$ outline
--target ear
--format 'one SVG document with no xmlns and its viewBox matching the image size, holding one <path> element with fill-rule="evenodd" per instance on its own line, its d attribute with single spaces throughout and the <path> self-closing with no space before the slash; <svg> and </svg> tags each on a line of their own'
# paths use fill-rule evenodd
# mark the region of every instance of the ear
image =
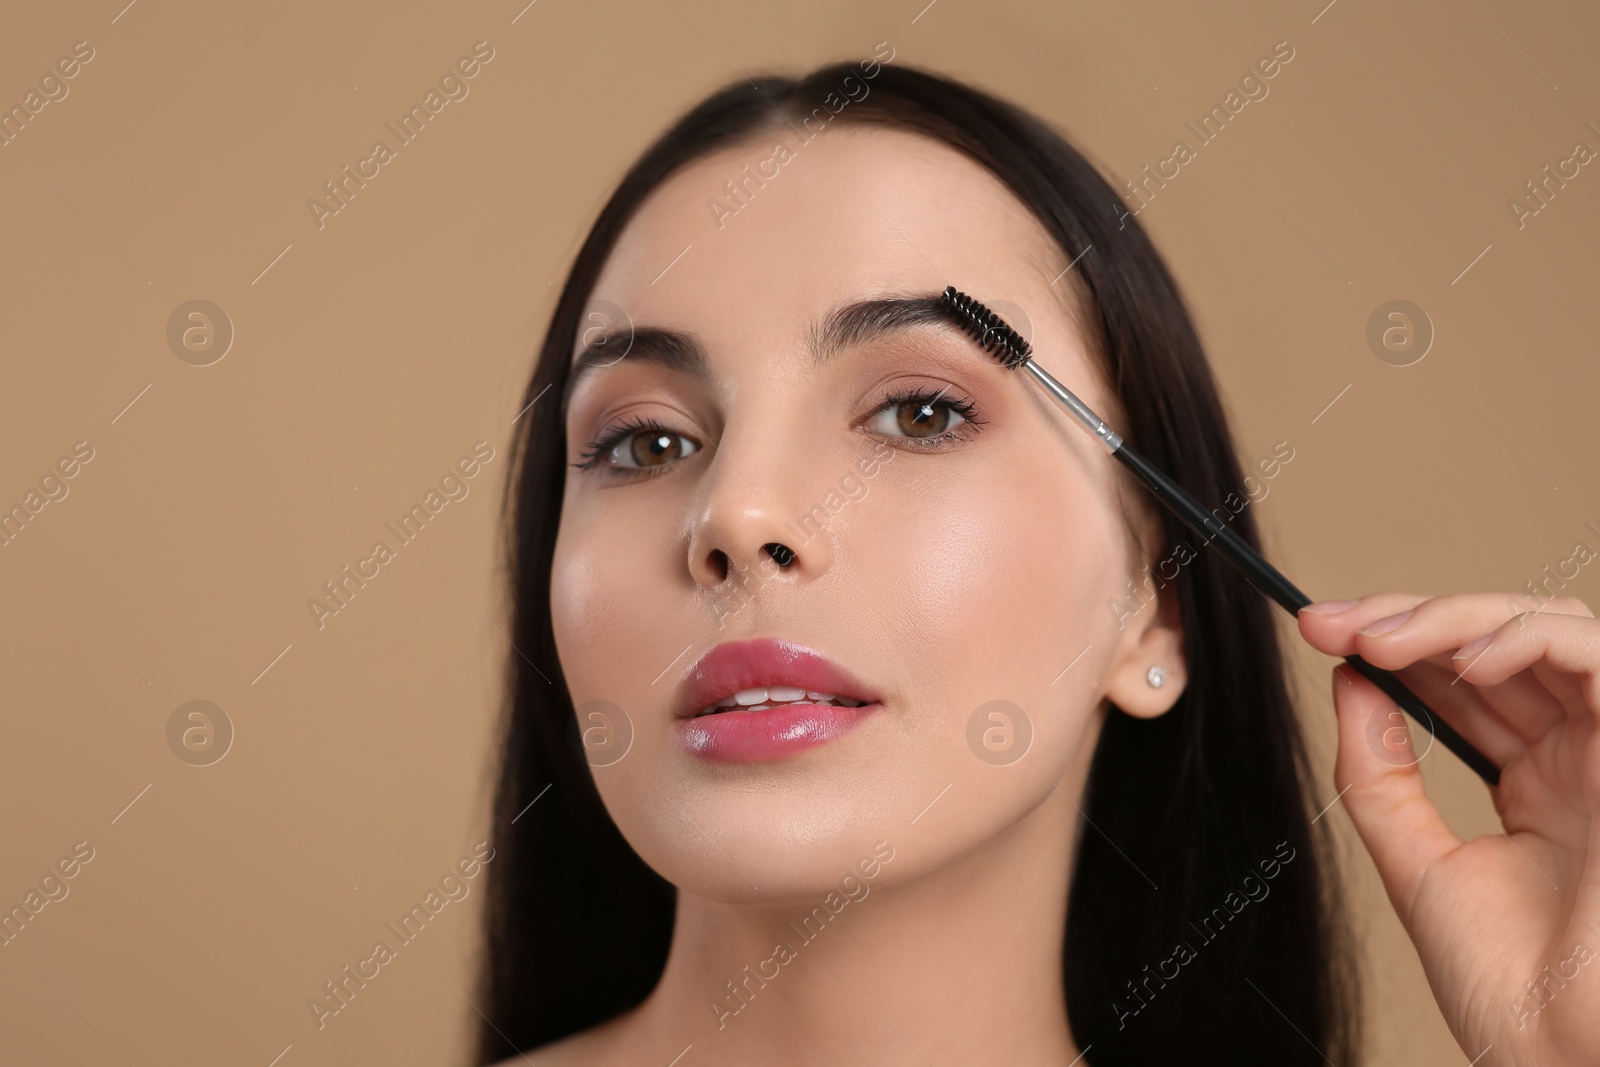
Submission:
<svg viewBox="0 0 1600 1067">
<path fill-rule="evenodd" d="M 1139 718 L 1154 718 L 1168 712 L 1186 686 L 1185 651 L 1176 587 L 1170 582 L 1156 593 L 1155 602 L 1145 601 L 1143 608 L 1126 618 L 1105 681 L 1106 695 L 1111 702 L 1126 713 Z M 1150 685 L 1148 673 L 1152 666 L 1160 666 L 1165 674 L 1160 687 Z"/>
</svg>

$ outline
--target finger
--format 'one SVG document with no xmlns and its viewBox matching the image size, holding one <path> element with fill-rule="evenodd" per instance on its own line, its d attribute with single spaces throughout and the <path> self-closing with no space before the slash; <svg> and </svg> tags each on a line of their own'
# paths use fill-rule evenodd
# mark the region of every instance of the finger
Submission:
<svg viewBox="0 0 1600 1067">
<path fill-rule="evenodd" d="M 1346 664 L 1336 666 L 1333 686 L 1339 736 L 1335 778 L 1351 820 L 1374 862 L 1395 910 L 1409 929 L 1412 904 L 1426 872 L 1436 861 L 1462 845 L 1461 839 L 1449 828 L 1424 791 L 1422 777 L 1403 725 L 1396 726 L 1397 708 L 1375 685 Z"/>
<path fill-rule="evenodd" d="M 1461 698 L 1457 695 L 1466 692 L 1465 703 L 1474 707 L 1484 705 L 1503 720 L 1525 745 L 1531 745 L 1550 730 L 1568 720 L 1568 707 L 1583 701 L 1573 678 L 1536 663 L 1531 670 L 1515 674 L 1497 686 L 1477 686 L 1460 678 L 1461 660 L 1455 660 L 1453 649 L 1436 653 L 1394 673 L 1427 701 L 1432 701 L 1412 682 L 1415 677 L 1443 702 Z"/>
<path fill-rule="evenodd" d="M 1547 662 L 1540 661 L 1532 664 L 1529 670 L 1515 674 L 1499 685 L 1487 688 L 1486 692 L 1492 694 L 1538 683 L 1557 701 L 1569 716 L 1582 715 L 1587 704 L 1583 693 L 1583 678 L 1579 675 L 1558 670 Z M 1544 601 L 1529 600 L 1540 605 L 1521 613 L 1513 618 L 1519 629 L 1525 628 L 1529 621 L 1544 613 L 1576 615 L 1594 618 L 1594 613 L 1585 602 L 1573 597 L 1567 597 Z M 1452 668 L 1459 670 L 1463 663 L 1452 659 Z"/>
<path fill-rule="evenodd" d="M 1537 611 L 1594 616 L 1583 600 L 1570 597 L 1543 599 L 1515 594 L 1490 592 L 1427 597 L 1405 593 L 1376 594 L 1362 598 L 1345 610 L 1329 612 L 1325 609 L 1353 602 L 1341 601 L 1314 603 L 1303 607 L 1297 615 L 1302 635 L 1316 647 L 1329 654 L 1347 655 L 1361 651 L 1357 632 L 1372 628 L 1408 611 L 1424 617 L 1461 616 L 1477 619 L 1480 634 L 1522 613 Z M 1378 663 L 1388 669 L 1395 669 L 1388 663 Z"/>
<path fill-rule="evenodd" d="M 1448 658 L 1455 648 L 1513 616 L 1513 610 L 1499 594 L 1472 594 L 1425 598 L 1389 614 L 1379 614 L 1413 599 L 1407 595 L 1377 598 L 1331 621 L 1337 647 L 1394 673 L 1434 711 L 1497 766 L 1504 766 L 1523 752 L 1532 738 L 1468 685 L 1453 685 L 1457 678 Z M 1550 727 L 1549 721 L 1530 723 L 1535 738 Z M 1545 720 L 1560 710 L 1545 708 Z M 1540 696 L 1535 704 L 1548 704 L 1548 697 Z"/>
<path fill-rule="evenodd" d="M 1583 680 L 1580 676 L 1559 671 L 1546 662 L 1535 662 L 1527 673 L 1532 675 L 1566 709 L 1569 716 L 1580 716 L 1585 705 L 1583 690 Z M 1511 681 L 1523 676 L 1515 675 Z M 1460 670 L 1460 664 L 1455 669 Z"/>
<path fill-rule="evenodd" d="M 1452 727 L 1469 743 L 1497 766 L 1503 768 L 1525 752 L 1531 740 L 1487 699 L 1483 691 L 1467 683 L 1456 684 L 1457 674 L 1453 667 L 1437 663 L 1430 657 L 1394 672 L 1395 676 L 1420 699 L 1434 715 Z M 1536 700 L 1543 709 L 1543 717 L 1564 721 L 1564 713 L 1540 687 Z M 1418 734 L 1418 746 L 1428 747 L 1422 734 Z"/>
<path fill-rule="evenodd" d="M 1401 612 L 1371 621 L 1349 635 L 1358 654 L 1375 665 L 1395 672 L 1423 660 L 1458 668 L 1452 651 L 1514 619 L 1521 630 L 1529 613 L 1517 610 L 1517 600 L 1506 595 L 1489 593 L 1433 597 Z M 1476 714 L 1468 707 L 1454 708 L 1455 698 L 1464 688 L 1456 675 L 1447 691 L 1436 691 L 1447 703 L 1440 711 L 1466 736 L 1473 732 L 1467 723 L 1481 723 L 1480 729 L 1488 735 L 1512 733 L 1526 746 L 1565 718 L 1565 711 L 1534 678 L 1522 678 L 1477 701 L 1462 698 L 1463 705 L 1476 705 Z M 1549 601 L 1551 611 L 1558 607 L 1569 612 L 1588 609 L 1579 600 Z M 1502 742 L 1486 738 L 1485 742 L 1498 748 Z"/>
<path fill-rule="evenodd" d="M 1549 602 L 1544 610 L 1519 610 L 1511 597 L 1490 593 L 1438 596 L 1355 629 L 1352 634 L 1357 651 L 1367 660 L 1390 671 L 1449 648 L 1458 647 L 1511 621 L 1521 631 L 1531 619 L 1553 617 L 1593 619 L 1585 604 L 1572 598 Z"/>
<path fill-rule="evenodd" d="M 1379 593 L 1351 601 L 1322 601 L 1306 605 L 1297 612 L 1297 622 L 1302 634 L 1313 646 L 1330 655 L 1349 655 L 1355 652 L 1352 633 L 1378 619 L 1413 608 L 1430 597 L 1406 593 Z"/>
<path fill-rule="evenodd" d="M 1448 674 L 1448 689 L 1453 692 L 1465 689 L 1488 707 L 1515 732 L 1524 745 L 1531 745 L 1567 720 L 1569 713 L 1567 701 L 1555 691 L 1567 686 L 1550 686 L 1534 671 L 1515 674 L 1499 685 L 1478 686 L 1462 678 L 1459 669 L 1463 661 L 1456 661 L 1440 669 Z"/>
<path fill-rule="evenodd" d="M 1454 655 L 1462 679 L 1482 687 L 1499 685 L 1515 674 L 1541 663 L 1576 681 L 1581 702 L 1566 709 L 1573 715 L 1600 716 L 1600 621 L 1588 616 L 1542 612 L 1522 614 L 1461 647 Z"/>
</svg>

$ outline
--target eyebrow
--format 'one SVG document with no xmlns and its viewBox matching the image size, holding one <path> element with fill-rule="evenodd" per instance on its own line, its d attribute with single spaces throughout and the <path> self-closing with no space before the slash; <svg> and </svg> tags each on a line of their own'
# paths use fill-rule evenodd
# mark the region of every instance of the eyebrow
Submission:
<svg viewBox="0 0 1600 1067">
<path fill-rule="evenodd" d="M 811 325 L 806 334 L 808 350 L 815 366 L 821 366 L 846 349 L 885 336 L 927 326 L 943 326 L 960 333 L 961 327 L 953 312 L 945 306 L 939 294 L 865 299 L 839 305 Z M 580 380 L 594 371 L 619 363 L 624 358 L 655 365 L 703 380 L 711 379 L 710 361 L 704 345 L 694 333 L 658 327 L 631 329 L 606 330 L 587 343 L 575 358 L 562 399 L 563 413 Z"/>
</svg>

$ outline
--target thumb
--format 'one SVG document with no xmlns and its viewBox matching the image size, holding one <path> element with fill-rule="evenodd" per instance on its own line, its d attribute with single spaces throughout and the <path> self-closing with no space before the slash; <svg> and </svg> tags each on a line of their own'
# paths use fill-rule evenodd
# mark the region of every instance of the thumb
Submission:
<svg viewBox="0 0 1600 1067">
<path fill-rule="evenodd" d="M 1425 792 L 1419 763 L 1434 741 L 1425 730 L 1421 732 L 1423 748 L 1420 754 L 1412 747 L 1408 720 L 1400 708 L 1368 679 L 1342 662 L 1334 668 L 1333 687 L 1339 737 L 1334 779 L 1357 832 L 1372 857 L 1394 909 L 1408 929 L 1416 890 L 1427 870 L 1436 860 L 1461 846 L 1463 841 L 1451 830 Z"/>
</svg>

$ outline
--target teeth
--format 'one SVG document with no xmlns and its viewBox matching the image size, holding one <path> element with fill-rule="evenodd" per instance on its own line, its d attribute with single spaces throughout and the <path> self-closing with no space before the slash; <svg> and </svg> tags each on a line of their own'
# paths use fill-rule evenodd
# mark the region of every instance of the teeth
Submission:
<svg viewBox="0 0 1600 1067">
<path fill-rule="evenodd" d="M 827 704 L 844 707 L 859 707 L 862 702 L 839 697 L 833 694 L 787 686 L 775 686 L 744 690 L 724 698 L 716 704 L 703 707 L 698 714 L 703 715 L 731 710 L 746 711 L 762 711 L 777 706 L 795 703 Z"/>
</svg>

